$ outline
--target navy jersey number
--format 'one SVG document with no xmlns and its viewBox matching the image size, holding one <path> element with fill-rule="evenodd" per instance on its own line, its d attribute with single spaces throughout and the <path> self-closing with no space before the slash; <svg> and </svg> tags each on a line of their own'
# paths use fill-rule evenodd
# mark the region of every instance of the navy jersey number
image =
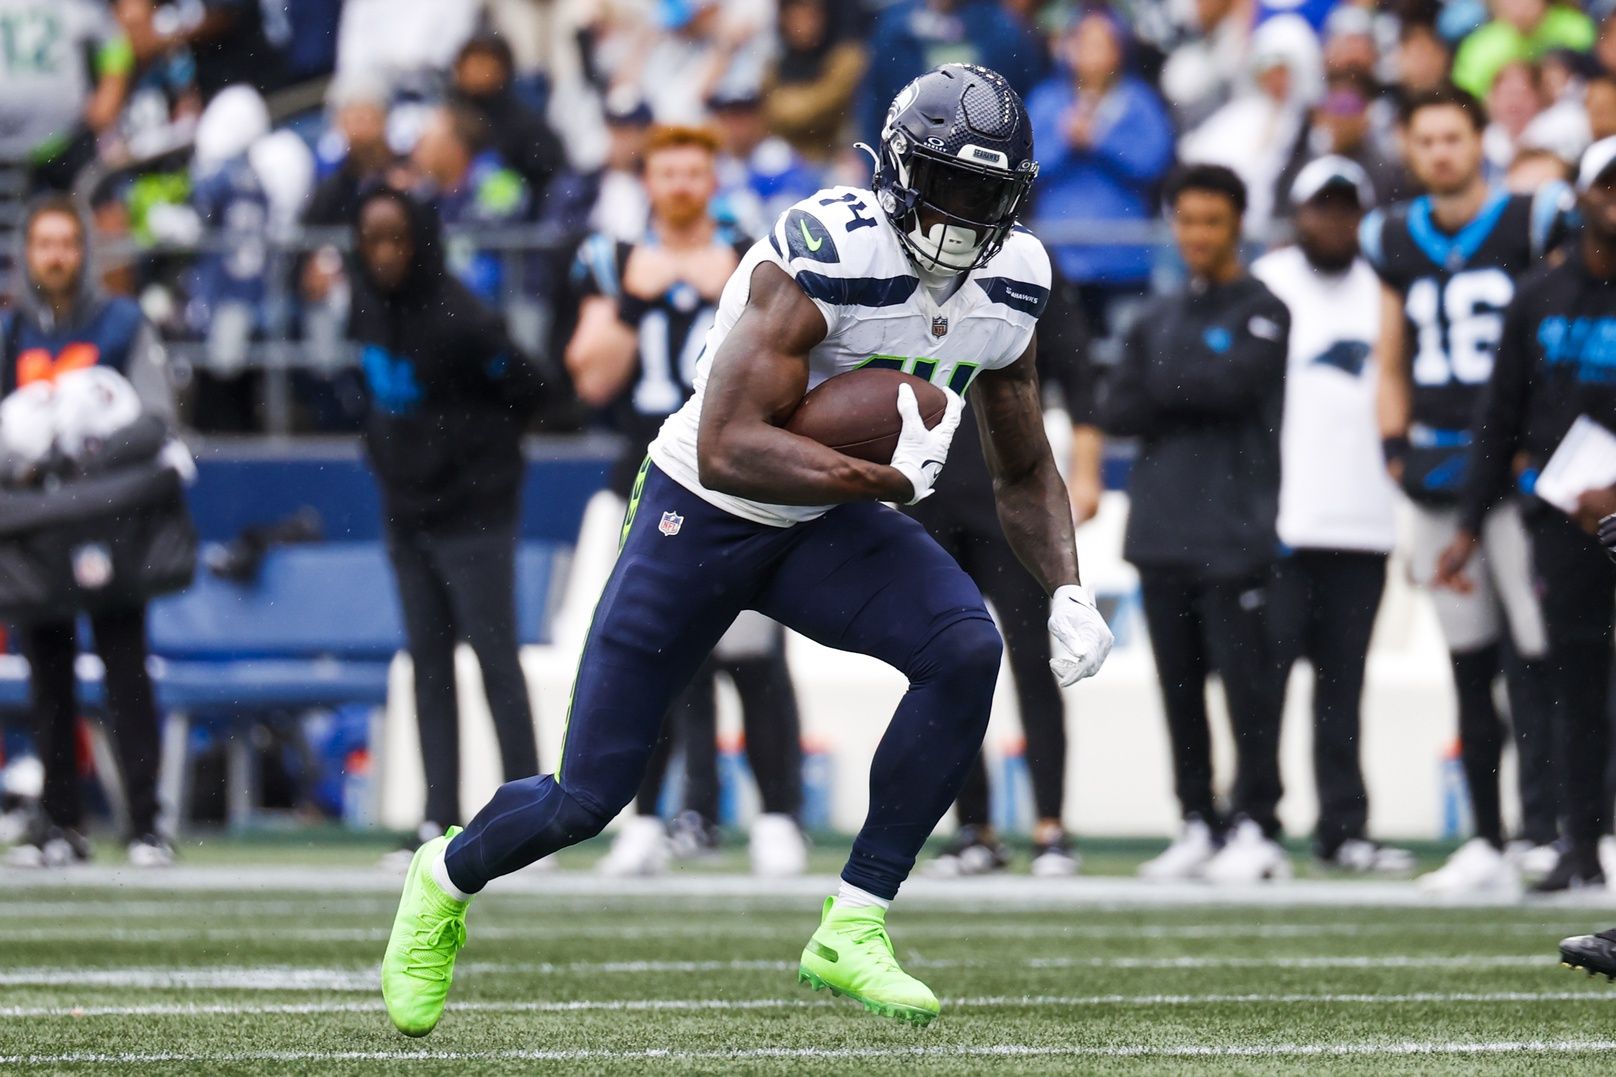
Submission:
<svg viewBox="0 0 1616 1077">
<path fill-rule="evenodd" d="M 857 193 L 848 193 L 838 197 L 821 199 L 819 204 L 823 206 L 843 205 L 849 210 L 851 217 L 845 227 L 850 232 L 859 228 L 876 226 L 877 222 L 873 217 L 863 216 L 870 210 Z"/>
</svg>

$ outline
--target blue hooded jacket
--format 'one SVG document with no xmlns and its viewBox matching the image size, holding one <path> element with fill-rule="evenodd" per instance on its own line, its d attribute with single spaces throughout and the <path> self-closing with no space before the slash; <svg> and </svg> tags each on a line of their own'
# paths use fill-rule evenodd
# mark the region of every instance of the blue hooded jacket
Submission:
<svg viewBox="0 0 1616 1077">
<path fill-rule="evenodd" d="M 1153 190 L 1174 159 L 1174 132 L 1165 106 L 1152 89 L 1139 80 L 1124 74 L 1099 103 L 1093 144 L 1084 150 L 1072 147 L 1064 132 L 1064 117 L 1079 97 L 1070 74 L 1062 73 L 1039 84 L 1027 101 L 1040 168 L 1036 191 L 1036 217 L 1041 221 L 1149 221 L 1153 215 Z M 1066 244 L 1054 237 L 1049 246 L 1063 276 L 1076 283 L 1126 284 L 1147 281 L 1151 273 L 1152 253 L 1149 244 Z"/>
</svg>

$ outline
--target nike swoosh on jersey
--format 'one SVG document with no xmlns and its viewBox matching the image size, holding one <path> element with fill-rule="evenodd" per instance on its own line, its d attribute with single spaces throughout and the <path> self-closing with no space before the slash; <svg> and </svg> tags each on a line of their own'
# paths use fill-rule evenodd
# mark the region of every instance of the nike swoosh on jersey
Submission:
<svg viewBox="0 0 1616 1077">
<path fill-rule="evenodd" d="M 805 220 L 799 219 L 799 225 L 805 242 L 810 252 L 816 252 L 824 245 L 824 239 L 821 237 L 815 237 L 810 231 Z"/>
</svg>

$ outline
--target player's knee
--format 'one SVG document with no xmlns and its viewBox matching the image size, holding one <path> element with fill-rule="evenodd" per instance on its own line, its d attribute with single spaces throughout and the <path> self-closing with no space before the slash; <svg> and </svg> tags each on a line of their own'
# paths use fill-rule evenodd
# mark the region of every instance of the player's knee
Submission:
<svg viewBox="0 0 1616 1077">
<path fill-rule="evenodd" d="M 573 841 L 583 841 L 600 834 L 618 812 L 602 808 L 586 797 L 575 796 L 563 788 L 562 793 L 563 798 L 557 819 L 562 828 Z"/>
<path fill-rule="evenodd" d="M 1002 638 L 995 624 L 985 616 L 958 621 L 937 634 L 924 650 L 923 666 L 928 673 L 962 687 L 991 685 L 996 681 L 1003 652 Z"/>
</svg>

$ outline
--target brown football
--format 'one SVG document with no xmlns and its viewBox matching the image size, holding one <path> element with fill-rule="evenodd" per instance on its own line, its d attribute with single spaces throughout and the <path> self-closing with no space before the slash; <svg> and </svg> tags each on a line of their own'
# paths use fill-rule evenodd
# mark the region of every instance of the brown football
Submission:
<svg viewBox="0 0 1616 1077">
<path fill-rule="evenodd" d="M 897 409 L 897 387 L 906 383 L 913 388 L 920 413 L 929 429 L 935 427 L 946 411 L 947 397 L 943 390 L 916 376 L 892 369 L 867 367 L 831 377 L 809 392 L 785 425 L 785 429 L 859 459 L 884 464 L 890 462 L 902 425 Z"/>
</svg>

